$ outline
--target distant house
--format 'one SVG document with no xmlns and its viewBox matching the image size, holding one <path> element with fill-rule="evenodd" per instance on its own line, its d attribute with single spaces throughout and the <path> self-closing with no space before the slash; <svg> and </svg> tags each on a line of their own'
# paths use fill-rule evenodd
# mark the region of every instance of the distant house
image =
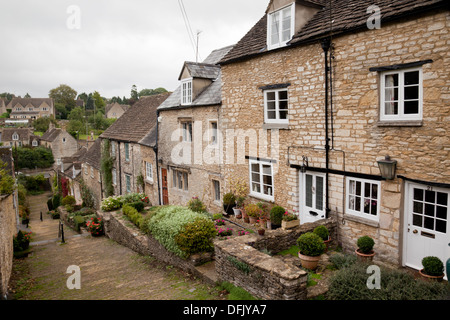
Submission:
<svg viewBox="0 0 450 320">
<path fill-rule="evenodd" d="M 63 178 L 69 181 L 68 186 L 68 194 L 74 196 L 76 200 L 76 204 L 82 204 L 81 191 L 80 183 L 79 182 L 82 170 L 81 158 L 86 154 L 87 150 L 85 147 L 81 147 L 75 154 L 70 157 L 65 157 L 61 159 L 60 167 L 59 165 L 58 170 L 58 174 L 60 178 Z"/>
<path fill-rule="evenodd" d="M 4 98 L 0 97 L 0 115 L 1 115 L 7 112 L 7 107 L 6 109 L 7 104 L 7 100 Z"/>
<path fill-rule="evenodd" d="M 157 124 L 157 109 L 168 97 L 170 93 L 166 93 L 147 97 L 142 97 L 133 107 L 128 109 L 121 117 L 100 136 L 102 140 L 102 146 L 109 142 L 109 153 L 113 159 L 112 180 L 115 195 L 122 195 L 137 192 L 145 192 L 154 199 L 153 202 L 158 202 L 157 195 L 153 196 L 157 189 L 156 168 L 154 149 L 148 146 L 154 146 L 154 131 Z"/>
<path fill-rule="evenodd" d="M 0 130 L 0 142 L 5 146 L 15 147 L 30 146 L 37 147 L 40 143 L 40 138 L 34 135 L 30 129 L 26 128 L 4 128 Z"/>
<path fill-rule="evenodd" d="M 130 107 L 129 105 L 122 105 L 116 102 L 115 103 L 107 105 L 105 108 L 105 117 L 108 119 L 117 119 L 121 117 Z"/>
<path fill-rule="evenodd" d="M 55 111 L 53 99 L 47 98 L 13 98 L 9 103 L 5 109 L 11 109 L 10 119 L 29 119 L 34 120 L 43 117 L 49 117 L 55 115 Z"/>
<path fill-rule="evenodd" d="M 101 174 L 101 139 L 97 139 L 95 142 L 80 159 L 81 165 L 81 175 L 79 181 L 82 181 L 87 188 L 92 192 L 94 200 L 94 208 L 99 209 L 101 201 L 103 198 L 102 177 Z"/>
<path fill-rule="evenodd" d="M 58 128 L 54 128 L 51 124 L 49 129 L 41 138 L 41 145 L 51 149 L 52 150 L 56 165 L 59 166 L 61 163 L 61 159 L 66 157 L 70 157 L 75 154 L 78 150 L 77 144 L 77 140 L 71 136 L 68 132 L 62 129 Z"/>
</svg>

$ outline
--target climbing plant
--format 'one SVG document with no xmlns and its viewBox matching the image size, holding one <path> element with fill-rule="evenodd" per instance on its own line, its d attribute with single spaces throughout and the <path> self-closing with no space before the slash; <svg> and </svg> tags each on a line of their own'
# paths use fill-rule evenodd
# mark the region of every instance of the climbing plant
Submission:
<svg viewBox="0 0 450 320">
<path fill-rule="evenodd" d="M 110 150 L 110 141 L 105 139 L 104 141 L 101 158 L 101 170 L 103 179 L 105 195 L 107 197 L 114 195 L 114 189 L 112 179 L 112 175 L 113 163 L 114 159 L 111 157 Z"/>
<path fill-rule="evenodd" d="M 84 180 L 82 179 L 80 182 L 80 191 L 82 200 L 85 207 L 94 208 L 95 204 L 95 200 L 92 192 L 87 186 Z"/>
</svg>

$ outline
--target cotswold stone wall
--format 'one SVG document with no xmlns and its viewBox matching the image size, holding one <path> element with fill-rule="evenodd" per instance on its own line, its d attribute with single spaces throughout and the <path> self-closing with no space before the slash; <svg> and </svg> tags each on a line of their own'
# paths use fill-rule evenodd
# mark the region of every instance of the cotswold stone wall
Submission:
<svg viewBox="0 0 450 320">
<path fill-rule="evenodd" d="M 241 287 L 259 298 L 270 300 L 305 300 L 307 295 L 306 283 L 308 274 L 297 266 L 286 263 L 282 260 L 268 255 L 260 250 L 267 250 L 274 254 L 287 249 L 296 244 L 296 241 L 301 234 L 311 231 L 317 226 L 323 224 L 329 229 L 331 238 L 336 242 L 336 223 L 331 219 L 325 222 L 307 224 L 288 230 L 279 229 L 271 231 L 267 231 L 265 236 L 250 235 L 238 237 L 228 240 L 215 242 L 215 249 L 216 271 L 220 280 L 230 282 L 237 286 Z"/>
<path fill-rule="evenodd" d="M 398 162 L 397 174 L 413 179 L 433 182 L 448 183 L 450 176 L 449 144 L 450 98 L 448 91 L 450 85 L 448 44 L 450 21 L 448 11 L 439 11 L 420 16 L 413 20 L 406 20 L 383 24 L 381 29 L 363 31 L 333 38 L 333 126 L 329 137 L 333 137 L 330 155 L 330 167 L 335 170 L 380 176 L 377 161 L 388 155 Z M 316 43 L 277 51 L 257 56 L 251 59 L 222 66 L 222 78 L 223 82 L 222 131 L 241 130 L 241 136 L 253 129 L 259 136 L 267 134 L 268 148 L 261 148 L 260 139 L 253 143 L 248 143 L 238 159 L 237 152 L 228 158 L 228 150 L 224 151 L 225 164 L 223 170 L 225 183 L 231 178 L 249 176 L 249 166 L 245 156 L 253 156 L 274 160 L 274 203 L 282 206 L 292 212 L 301 210 L 299 171 L 290 165 L 301 165 L 303 156 L 308 157 L 310 167 L 325 168 L 325 103 L 324 54 L 320 44 Z M 380 210 L 379 220 L 375 222 L 365 219 L 355 218 L 347 213 L 345 179 L 344 175 L 330 175 L 330 207 L 332 214 L 339 218 L 339 238 L 345 251 L 354 251 L 358 236 L 369 235 L 375 239 L 376 260 L 382 260 L 391 264 L 398 264 L 401 260 L 402 229 L 404 221 L 403 210 L 404 180 L 398 178 L 394 180 L 381 182 Z M 412 125 L 387 124 L 380 121 L 380 75 L 376 72 L 370 72 L 369 68 L 416 62 L 426 60 L 434 61 L 422 66 L 423 78 L 423 121 Z M 289 127 L 279 128 L 279 143 L 270 143 L 271 136 L 277 133 L 264 125 L 264 94 L 260 87 L 277 84 L 288 84 L 289 100 Z M 237 141 L 227 141 L 230 136 L 225 135 L 224 146 L 234 145 L 237 151 Z"/>
<path fill-rule="evenodd" d="M 0 196 L 0 301 L 6 296 L 8 290 L 8 286 L 12 270 L 13 260 L 13 238 L 16 233 L 16 217 L 13 205 L 13 196 Z"/>
</svg>

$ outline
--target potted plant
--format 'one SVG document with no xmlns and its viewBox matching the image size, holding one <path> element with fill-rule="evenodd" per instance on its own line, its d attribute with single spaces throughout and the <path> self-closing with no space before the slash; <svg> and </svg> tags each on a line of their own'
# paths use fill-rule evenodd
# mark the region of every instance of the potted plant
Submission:
<svg viewBox="0 0 450 320">
<path fill-rule="evenodd" d="M 272 226 L 272 229 L 276 229 L 280 227 L 281 227 L 282 221 L 283 216 L 286 211 L 283 207 L 279 206 L 275 206 L 271 209 L 270 214 L 270 218 Z"/>
<path fill-rule="evenodd" d="M 102 219 L 97 217 L 94 217 L 86 221 L 86 227 L 93 237 L 102 236 L 104 232 L 103 227 L 103 223 Z"/>
<path fill-rule="evenodd" d="M 363 261 L 371 261 L 373 258 L 375 254 L 373 248 L 375 244 L 374 240 L 371 237 L 367 236 L 362 236 L 357 240 L 357 244 L 358 248 L 355 251 L 359 259 Z"/>
<path fill-rule="evenodd" d="M 249 222 L 252 224 L 256 223 L 261 214 L 261 210 L 258 205 L 254 204 L 250 204 L 245 207 L 245 211 L 249 218 Z"/>
<path fill-rule="evenodd" d="M 244 205 L 245 197 L 241 196 L 238 196 L 236 199 L 236 206 L 233 210 L 236 217 L 240 215 L 241 215 L 241 209 L 242 209 Z"/>
<path fill-rule="evenodd" d="M 298 217 L 297 215 L 288 213 L 288 211 L 287 211 L 283 214 L 281 226 L 283 230 L 285 230 L 293 228 L 299 225 Z"/>
<path fill-rule="evenodd" d="M 444 278 L 445 274 L 444 273 L 444 265 L 442 261 L 437 257 L 433 256 L 429 256 L 422 259 L 422 263 L 423 269 L 418 271 L 419 272 L 423 278 L 440 281 Z"/>
<path fill-rule="evenodd" d="M 321 226 L 317 226 L 313 231 L 313 232 L 321 237 L 324 242 L 326 246 L 326 251 L 324 252 L 327 252 L 331 239 L 329 235 L 329 231 L 328 228 L 323 225 L 319 225 Z"/>
<path fill-rule="evenodd" d="M 258 233 L 260 236 L 264 236 L 265 232 L 265 229 L 264 228 L 260 228 L 258 229 Z"/>
<path fill-rule="evenodd" d="M 325 251 L 325 245 L 322 239 L 316 234 L 312 232 L 308 232 L 301 235 L 297 240 L 297 244 L 299 248 L 298 256 L 299 256 L 301 263 L 303 267 L 312 270 L 316 269 L 321 256 Z"/>
<path fill-rule="evenodd" d="M 235 206 L 236 198 L 234 194 L 230 192 L 229 192 L 225 194 L 223 198 L 223 206 L 224 210 L 227 215 L 231 215 L 233 212 L 233 210 L 232 210 Z"/>
</svg>

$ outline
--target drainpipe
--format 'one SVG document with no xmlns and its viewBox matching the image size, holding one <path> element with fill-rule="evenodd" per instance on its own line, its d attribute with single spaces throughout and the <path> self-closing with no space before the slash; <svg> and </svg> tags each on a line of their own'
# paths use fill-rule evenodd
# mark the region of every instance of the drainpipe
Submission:
<svg viewBox="0 0 450 320">
<path fill-rule="evenodd" d="M 157 110 L 156 119 L 156 144 L 154 148 L 153 146 L 153 149 L 155 153 L 155 158 L 157 178 L 158 190 L 158 198 L 159 204 L 161 207 L 162 203 L 161 199 L 162 195 L 160 181 L 160 172 L 158 156 L 158 152 L 159 132 L 159 120 L 160 112 L 161 111 Z"/>
<path fill-rule="evenodd" d="M 322 40 L 321 45 L 324 52 L 325 70 L 325 141 L 326 163 L 326 219 L 328 219 L 330 210 L 329 207 L 329 159 L 330 143 L 329 134 L 328 111 L 329 105 L 328 107 L 329 93 L 329 73 L 330 69 L 328 61 L 328 54 L 331 46 L 331 42 L 329 38 L 327 38 Z"/>
</svg>

